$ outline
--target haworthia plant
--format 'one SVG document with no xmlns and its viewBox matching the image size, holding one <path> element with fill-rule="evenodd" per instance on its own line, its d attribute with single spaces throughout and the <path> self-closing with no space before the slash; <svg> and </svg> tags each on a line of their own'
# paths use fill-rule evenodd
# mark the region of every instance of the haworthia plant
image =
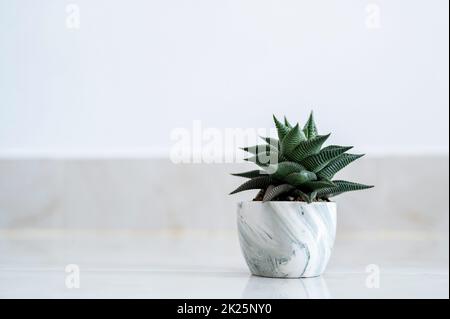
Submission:
<svg viewBox="0 0 450 319">
<path fill-rule="evenodd" d="M 278 139 L 267 137 L 262 137 L 266 144 L 241 148 L 251 154 L 247 161 L 256 163 L 260 169 L 231 175 L 249 179 L 230 194 L 232 194 L 247 190 L 256 189 L 262 193 L 262 201 L 287 200 L 293 200 L 297 199 L 308 202 L 317 201 L 328 201 L 332 197 L 346 192 L 367 189 L 373 186 L 339 180 L 332 180 L 336 173 L 354 161 L 360 158 L 364 154 L 352 154 L 346 153 L 353 147 L 333 145 L 321 148 L 331 134 L 319 135 L 312 111 L 302 130 L 298 124 L 292 126 L 285 116 L 283 121 L 279 121 L 274 115 L 273 117 L 277 131 Z"/>
</svg>

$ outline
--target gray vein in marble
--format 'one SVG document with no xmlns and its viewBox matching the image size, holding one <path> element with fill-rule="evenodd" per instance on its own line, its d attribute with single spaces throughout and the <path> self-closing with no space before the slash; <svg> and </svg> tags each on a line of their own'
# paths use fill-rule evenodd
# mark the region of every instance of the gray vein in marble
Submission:
<svg viewBox="0 0 450 319">
<path fill-rule="evenodd" d="M 332 203 L 315 203 L 311 204 L 286 202 L 272 202 L 268 203 L 252 202 L 243 202 L 238 205 L 238 230 L 241 247 L 244 257 L 252 274 L 267 277 L 284 277 L 288 278 L 311 277 L 317 276 L 323 273 L 330 258 L 336 231 L 336 205 Z"/>
</svg>

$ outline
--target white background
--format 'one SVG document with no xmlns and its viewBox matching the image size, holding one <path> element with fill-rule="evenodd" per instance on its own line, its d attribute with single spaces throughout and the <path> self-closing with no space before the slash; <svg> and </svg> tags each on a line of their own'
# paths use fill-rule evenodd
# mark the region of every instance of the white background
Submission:
<svg viewBox="0 0 450 319">
<path fill-rule="evenodd" d="M 314 109 L 322 132 L 334 131 L 334 142 L 356 145 L 365 152 L 377 154 L 409 154 L 448 153 L 448 0 L 414 0 L 377 1 L 343 0 L 338 1 L 250 0 L 213 1 L 209 0 L 132 1 L 128 0 L 63 1 L 0 0 L 0 152 L 2 156 L 40 155 L 95 156 L 106 154 L 135 154 L 166 155 L 171 144 L 170 131 L 177 127 L 191 128 L 193 120 L 201 120 L 205 127 L 270 127 L 272 113 L 303 121 L 310 109 Z M 80 29 L 69 29 L 66 25 L 68 3 L 75 3 L 80 8 Z"/>
</svg>

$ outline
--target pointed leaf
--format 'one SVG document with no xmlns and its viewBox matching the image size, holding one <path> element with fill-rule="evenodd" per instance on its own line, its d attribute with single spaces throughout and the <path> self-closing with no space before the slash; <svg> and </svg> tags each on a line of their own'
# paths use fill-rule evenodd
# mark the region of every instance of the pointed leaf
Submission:
<svg viewBox="0 0 450 319">
<path fill-rule="evenodd" d="M 295 161 L 300 162 L 308 156 L 318 153 L 324 143 L 329 137 L 331 134 L 325 135 L 319 135 L 315 137 L 308 140 L 303 141 L 298 144 L 293 151 L 287 154 L 287 157 Z"/>
<path fill-rule="evenodd" d="M 255 163 L 261 167 L 265 167 L 270 165 L 274 165 L 278 164 L 278 153 L 272 152 L 261 152 L 249 158 L 243 159 L 246 161 Z"/>
<path fill-rule="evenodd" d="M 361 190 L 368 189 L 374 187 L 371 185 L 367 185 L 351 182 L 341 180 L 333 181 L 333 183 L 337 186 L 333 187 L 325 188 L 318 191 L 318 197 L 326 198 L 338 195 L 345 192 Z"/>
<path fill-rule="evenodd" d="M 284 125 L 289 128 L 292 128 L 292 126 L 287 119 L 285 115 L 284 118 Z"/>
<path fill-rule="evenodd" d="M 350 154 L 344 153 L 334 160 L 329 163 L 328 165 L 318 172 L 318 176 L 322 178 L 331 179 L 332 179 L 335 174 L 342 169 L 348 165 L 352 162 L 358 159 L 363 156 L 365 155 L 363 154 Z"/>
<path fill-rule="evenodd" d="M 338 150 L 342 148 L 343 148 L 343 146 L 337 145 L 329 145 L 325 147 L 320 151 L 327 151 Z"/>
<path fill-rule="evenodd" d="M 271 151 L 274 152 L 278 152 L 278 150 L 276 147 L 269 144 L 264 144 L 262 145 L 255 145 L 255 146 L 240 148 L 244 151 L 248 152 L 252 154 L 257 154 L 261 152 L 265 152 L 267 153 Z"/>
<path fill-rule="evenodd" d="M 313 112 L 311 111 L 310 115 L 303 129 L 303 131 L 306 137 L 309 139 L 313 138 L 318 135 L 318 131 L 316 126 L 314 120 Z"/>
<path fill-rule="evenodd" d="M 254 170 L 250 171 L 241 173 L 235 173 L 231 174 L 231 175 L 239 177 L 250 178 L 258 177 L 263 176 L 267 176 L 267 175 L 264 171 L 258 170 Z"/>
<path fill-rule="evenodd" d="M 266 192 L 263 199 L 263 202 L 270 201 L 275 198 L 282 194 L 290 191 L 295 188 L 291 185 L 287 184 L 283 184 L 278 186 L 277 186 L 267 191 Z"/>
<path fill-rule="evenodd" d="M 292 128 L 284 138 L 281 143 L 281 153 L 286 156 L 302 141 L 306 140 L 306 138 L 299 128 L 299 127 L 298 123 L 294 128 Z"/>
<path fill-rule="evenodd" d="M 312 191 L 317 191 L 321 189 L 332 187 L 336 186 L 335 185 L 333 182 L 325 180 L 318 180 L 316 181 L 310 181 L 303 184 L 302 187 L 308 189 Z"/>
<path fill-rule="evenodd" d="M 321 170 L 333 160 L 353 147 L 341 147 L 333 148 L 327 147 L 323 149 L 318 153 L 307 157 L 300 163 L 305 166 L 309 171 L 317 172 Z"/>
<path fill-rule="evenodd" d="M 260 177 L 256 177 L 247 181 L 232 192 L 229 195 L 234 194 L 242 191 L 254 189 L 262 189 L 267 187 L 272 183 L 272 179 L 268 176 L 262 176 Z"/>
<path fill-rule="evenodd" d="M 278 149 L 280 148 L 279 141 L 278 139 L 269 137 L 264 137 L 260 136 L 260 138 L 264 140 L 268 144 L 272 146 L 273 146 Z"/>
<path fill-rule="evenodd" d="M 275 125 L 277 129 L 278 134 L 278 138 L 281 142 L 282 141 L 289 131 L 290 129 L 287 127 L 276 118 L 274 114 L 273 116 L 273 119 L 275 123 Z"/>
</svg>

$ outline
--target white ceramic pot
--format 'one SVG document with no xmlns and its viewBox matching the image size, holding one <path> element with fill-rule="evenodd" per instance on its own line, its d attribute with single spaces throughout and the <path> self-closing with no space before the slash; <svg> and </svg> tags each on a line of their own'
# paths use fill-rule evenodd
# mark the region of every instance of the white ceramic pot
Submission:
<svg viewBox="0 0 450 319">
<path fill-rule="evenodd" d="M 332 202 L 317 202 L 309 204 L 302 202 L 267 202 L 254 201 L 238 203 L 238 231 L 241 248 L 248 266 L 252 274 L 267 277 L 295 278 L 319 276 L 324 272 L 330 257 L 336 234 L 336 204 Z"/>
</svg>

